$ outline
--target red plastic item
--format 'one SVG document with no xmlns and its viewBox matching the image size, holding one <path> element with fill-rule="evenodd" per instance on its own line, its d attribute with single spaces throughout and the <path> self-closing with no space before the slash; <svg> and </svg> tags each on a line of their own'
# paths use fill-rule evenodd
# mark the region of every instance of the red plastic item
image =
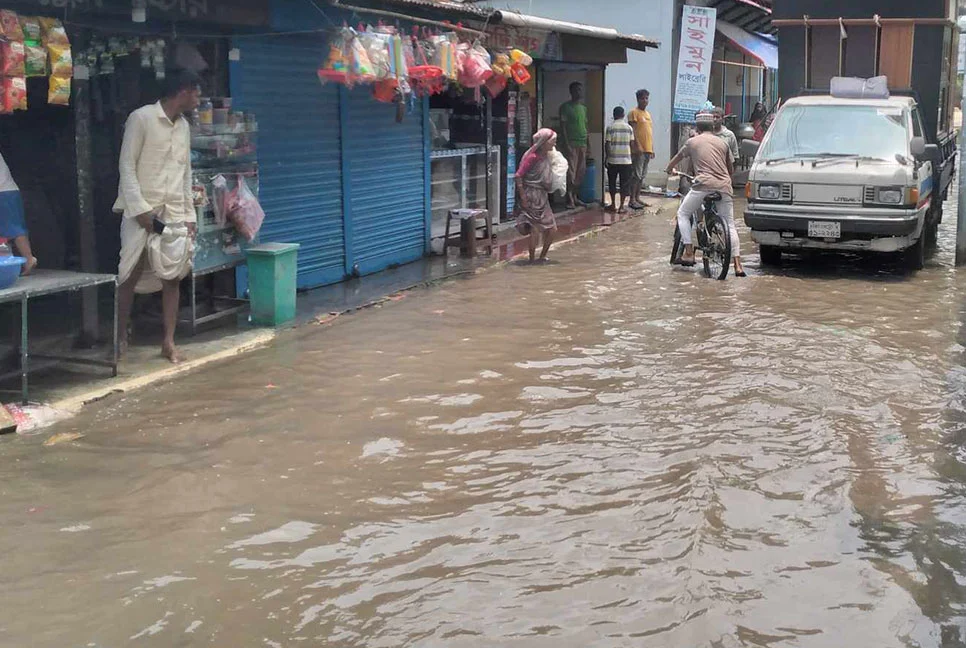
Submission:
<svg viewBox="0 0 966 648">
<path fill-rule="evenodd" d="M 373 86 L 373 98 L 378 101 L 385 103 L 391 103 L 396 100 L 398 85 L 398 81 L 393 78 L 388 78 L 376 82 Z"/>
<path fill-rule="evenodd" d="M 340 71 L 329 69 L 320 68 L 317 72 L 319 79 L 324 83 L 329 82 L 346 83 L 347 79 L 347 75 L 344 71 Z"/>
<path fill-rule="evenodd" d="M 519 63 L 514 63 L 511 67 L 511 74 L 514 81 L 519 85 L 523 85 L 530 81 L 532 76 L 525 66 Z"/>
</svg>

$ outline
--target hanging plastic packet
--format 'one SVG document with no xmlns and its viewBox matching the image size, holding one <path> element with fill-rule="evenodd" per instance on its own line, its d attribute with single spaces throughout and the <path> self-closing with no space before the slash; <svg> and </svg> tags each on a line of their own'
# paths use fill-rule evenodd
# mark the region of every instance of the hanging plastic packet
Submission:
<svg viewBox="0 0 966 648">
<path fill-rule="evenodd" d="M 360 38 L 353 31 L 353 35 L 349 42 L 349 79 L 350 84 L 359 83 L 370 83 L 376 79 L 373 65 L 364 46 Z"/>
<path fill-rule="evenodd" d="M 523 85 L 529 82 L 532 76 L 525 66 L 520 63 L 515 63 L 511 66 L 512 76 L 513 80 L 519 85 Z"/>
<path fill-rule="evenodd" d="M 68 106 L 70 102 L 71 90 L 71 79 L 54 76 L 50 76 L 49 81 L 48 104 L 55 105 Z"/>
<path fill-rule="evenodd" d="M 0 9 L 0 39 L 11 41 L 16 41 L 21 42 L 24 40 L 22 28 L 17 13 L 11 10 Z"/>
<path fill-rule="evenodd" d="M 493 74 L 490 54 L 479 44 L 470 45 L 465 43 L 459 46 L 461 52 L 462 68 L 459 78 L 460 84 L 468 88 L 478 88 L 484 85 Z"/>
<path fill-rule="evenodd" d="M 254 240 L 263 223 L 265 216 L 263 209 L 257 199 L 249 188 L 243 176 L 238 174 L 237 179 L 238 184 L 236 189 L 232 192 L 234 197 L 234 203 L 228 215 L 229 220 L 233 223 L 237 231 L 250 242 Z"/>
<path fill-rule="evenodd" d="M 25 41 L 24 46 L 25 53 L 24 62 L 25 75 L 28 77 L 37 77 L 46 76 L 47 72 L 47 52 L 44 48 L 41 43 L 32 41 Z"/>
<path fill-rule="evenodd" d="M 23 76 L 25 73 L 25 44 L 21 41 L 14 41 L 4 42 L 0 41 L 0 63 L 2 63 L 2 67 L 0 67 L 0 77 L 10 77 Z"/>
<path fill-rule="evenodd" d="M 511 69 L 511 61 L 509 55 L 505 53 L 498 53 L 493 59 L 492 66 L 493 75 L 502 76 L 505 78 L 509 78 L 512 74 Z"/>
<path fill-rule="evenodd" d="M 508 83 L 507 77 L 500 74 L 494 74 L 489 78 L 485 84 L 485 86 L 491 98 L 495 98 L 504 92 L 507 87 Z"/>
<path fill-rule="evenodd" d="M 457 63 L 457 53 L 455 40 L 455 36 L 449 35 L 439 35 L 429 39 L 435 48 L 433 63 L 443 70 L 443 75 L 450 80 L 457 80 L 459 76 L 459 67 Z"/>
<path fill-rule="evenodd" d="M 69 78 L 73 76 L 73 66 L 71 50 L 70 46 L 52 44 L 48 46 L 51 67 L 50 72 L 51 75 L 65 78 Z"/>
<path fill-rule="evenodd" d="M 45 45 L 58 45 L 69 46 L 70 42 L 66 30 L 60 20 L 55 18 L 41 17 L 39 20 L 42 32 L 42 40 Z"/>
<path fill-rule="evenodd" d="M 386 79 L 393 76 L 392 71 L 393 66 L 390 59 L 389 44 L 390 36 L 386 34 L 369 31 L 362 33 L 360 38 L 372 67 L 373 75 L 376 80 Z"/>
<path fill-rule="evenodd" d="M 351 29 L 345 28 L 333 36 L 329 44 L 329 54 L 317 73 L 320 80 L 323 84 L 327 82 L 347 83 L 349 72 L 348 42 L 352 34 Z"/>
<path fill-rule="evenodd" d="M 531 56 L 519 49 L 513 49 L 510 53 L 510 58 L 513 63 L 518 63 L 526 67 L 533 65 L 533 60 Z"/>
<path fill-rule="evenodd" d="M 26 79 L 21 76 L 16 77 L 7 77 L 3 79 L 3 99 L 7 112 L 11 112 L 17 110 L 24 111 L 28 109 Z"/>
<path fill-rule="evenodd" d="M 20 16 L 20 22 L 23 35 L 23 40 L 28 41 L 41 41 L 42 32 L 39 17 L 24 16 Z"/>
</svg>

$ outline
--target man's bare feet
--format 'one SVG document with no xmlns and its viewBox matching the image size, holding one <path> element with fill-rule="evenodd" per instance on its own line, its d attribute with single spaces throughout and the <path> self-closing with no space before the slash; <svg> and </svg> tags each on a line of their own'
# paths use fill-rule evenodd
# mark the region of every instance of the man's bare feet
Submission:
<svg viewBox="0 0 966 648">
<path fill-rule="evenodd" d="M 162 346 L 162 355 L 173 364 L 178 364 L 184 361 L 184 359 L 177 348 L 174 344 L 166 344 Z"/>
<path fill-rule="evenodd" d="M 31 256 L 22 267 L 21 276 L 27 276 L 34 270 L 38 264 L 38 261 L 36 257 Z"/>
</svg>

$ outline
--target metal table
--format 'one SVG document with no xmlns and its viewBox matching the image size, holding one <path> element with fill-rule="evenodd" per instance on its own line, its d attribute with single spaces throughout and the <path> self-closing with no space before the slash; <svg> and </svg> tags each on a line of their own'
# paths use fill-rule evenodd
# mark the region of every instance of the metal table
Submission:
<svg viewBox="0 0 966 648">
<path fill-rule="evenodd" d="M 55 270 L 41 270 L 35 270 L 29 277 L 20 277 L 12 287 L 0 291 L 0 304 L 17 302 L 21 303 L 21 324 L 20 367 L 22 398 L 24 404 L 28 404 L 28 377 L 31 357 L 39 359 L 66 361 L 73 363 L 111 368 L 113 376 L 117 376 L 119 348 L 118 327 L 118 289 L 116 276 L 107 274 L 95 274 Z M 28 323 L 28 303 L 30 299 L 66 292 L 72 292 L 111 283 L 114 287 L 114 305 L 112 359 L 102 360 L 72 356 L 29 354 Z"/>
</svg>

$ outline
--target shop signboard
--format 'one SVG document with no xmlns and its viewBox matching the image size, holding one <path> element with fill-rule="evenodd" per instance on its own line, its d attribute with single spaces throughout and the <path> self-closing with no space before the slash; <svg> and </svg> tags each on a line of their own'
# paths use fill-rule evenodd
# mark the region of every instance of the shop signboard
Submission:
<svg viewBox="0 0 966 648">
<path fill-rule="evenodd" d="M 696 112 L 707 100 L 714 45 L 716 10 L 708 7 L 684 6 L 683 11 L 675 94 L 671 121 L 679 123 L 693 123 Z"/>
<path fill-rule="evenodd" d="M 261 26 L 270 24 L 269 0 L 246 0 L 242 2 L 235 0 L 145 0 L 148 19 L 179 20 L 189 20 L 234 25 Z M 1 6 L 18 11 L 59 12 L 68 11 L 76 15 L 105 14 L 131 17 L 132 0 L 4 0 Z"/>
<path fill-rule="evenodd" d="M 534 58 L 550 61 L 562 61 L 562 54 L 559 34 L 550 31 L 501 25 L 487 27 L 487 47 L 493 50 L 503 50 L 520 49 Z"/>
</svg>

